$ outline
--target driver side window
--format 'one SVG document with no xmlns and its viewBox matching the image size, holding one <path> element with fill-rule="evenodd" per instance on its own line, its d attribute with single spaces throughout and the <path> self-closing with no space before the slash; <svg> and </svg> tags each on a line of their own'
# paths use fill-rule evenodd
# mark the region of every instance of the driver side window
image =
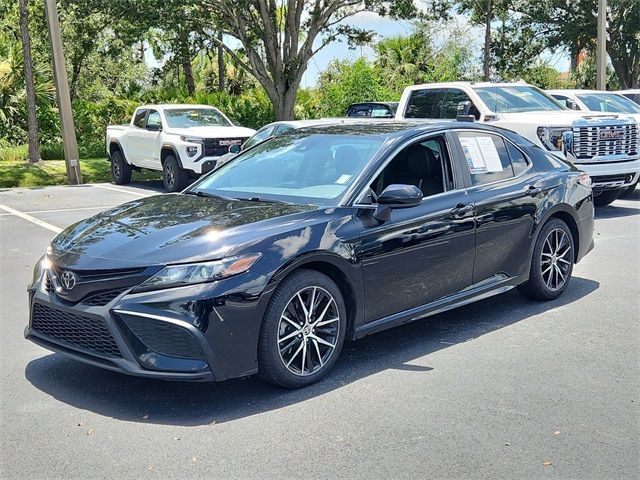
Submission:
<svg viewBox="0 0 640 480">
<path fill-rule="evenodd" d="M 370 185 L 369 195 L 371 200 L 364 203 L 375 203 L 375 199 L 391 184 L 405 184 L 417 186 L 422 192 L 425 198 L 453 189 L 453 175 L 444 137 L 439 135 L 412 144 L 404 148 L 390 161 Z"/>
</svg>

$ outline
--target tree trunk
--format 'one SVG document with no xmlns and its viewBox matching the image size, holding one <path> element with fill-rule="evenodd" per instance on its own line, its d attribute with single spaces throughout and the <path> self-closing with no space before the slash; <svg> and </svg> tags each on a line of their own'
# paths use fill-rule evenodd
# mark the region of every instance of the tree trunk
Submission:
<svg viewBox="0 0 640 480">
<path fill-rule="evenodd" d="M 179 50 L 180 62 L 185 76 L 185 80 L 187 85 L 187 89 L 189 96 L 193 96 L 195 93 L 195 82 L 193 74 L 193 70 L 191 62 L 191 56 L 188 39 L 183 37 L 179 39 Z"/>
<path fill-rule="evenodd" d="M 295 105 L 298 87 L 293 87 L 289 86 L 289 88 L 283 92 L 277 92 L 275 99 L 271 99 L 274 106 L 276 121 L 287 121 L 294 120 Z"/>
<path fill-rule="evenodd" d="M 491 67 L 491 57 L 490 59 L 491 51 L 490 52 L 491 44 L 491 31 L 492 9 L 492 0 L 486 0 L 485 23 L 485 33 L 483 58 L 484 66 L 484 81 L 490 81 Z"/>
<path fill-rule="evenodd" d="M 224 50 L 221 44 L 223 40 L 223 36 L 222 32 L 218 32 L 218 40 L 220 43 L 217 47 L 217 56 L 218 78 L 218 91 L 222 93 L 225 89 L 225 75 L 224 54 Z"/>
<path fill-rule="evenodd" d="M 36 112 L 36 105 L 35 90 L 32 63 L 30 37 L 28 27 L 28 0 L 19 0 L 20 20 L 20 28 L 22 44 L 25 83 L 26 87 L 27 105 L 28 141 L 28 150 L 29 162 L 36 163 L 40 161 L 39 143 L 38 134 L 38 124 Z"/>
<path fill-rule="evenodd" d="M 622 89 L 636 89 L 640 87 L 640 60 L 633 59 L 629 59 L 625 56 L 620 56 L 617 51 L 609 48 L 609 53 L 612 65 L 620 83 Z"/>
</svg>

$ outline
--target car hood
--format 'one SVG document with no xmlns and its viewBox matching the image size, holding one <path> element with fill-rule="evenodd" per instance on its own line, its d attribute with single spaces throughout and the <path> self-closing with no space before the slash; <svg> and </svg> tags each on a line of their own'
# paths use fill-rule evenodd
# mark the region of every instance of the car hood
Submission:
<svg viewBox="0 0 640 480">
<path fill-rule="evenodd" d="M 238 126 L 212 126 L 208 127 L 173 128 L 168 128 L 168 133 L 185 136 L 209 138 L 226 138 L 251 137 L 255 132 L 255 130 L 249 128 Z"/>
<path fill-rule="evenodd" d="M 53 261 L 70 268 L 94 270 L 138 267 L 210 260 L 224 257 L 230 250 L 283 230 L 312 216 L 318 211 L 319 207 L 273 203 L 227 200 L 179 194 L 153 196 L 127 203 L 89 218 L 69 227 L 52 241 L 50 257 Z"/>
<path fill-rule="evenodd" d="M 616 118 L 624 117 L 624 114 L 615 114 L 599 112 L 591 112 L 564 110 L 556 111 L 542 111 L 511 113 L 500 113 L 498 121 L 493 123 L 503 123 L 507 125 L 510 123 L 518 123 L 520 124 L 527 123 L 538 126 L 547 126 L 551 127 L 560 126 L 571 126 L 575 120 L 584 120 L 602 118 L 608 118 L 615 122 Z"/>
</svg>

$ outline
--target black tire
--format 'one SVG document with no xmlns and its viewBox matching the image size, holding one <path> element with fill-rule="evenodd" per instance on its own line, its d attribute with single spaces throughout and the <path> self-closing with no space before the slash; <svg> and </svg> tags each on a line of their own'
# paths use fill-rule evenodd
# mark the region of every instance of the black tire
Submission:
<svg viewBox="0 0 640 480">
<path fill-rule="evenodd" d="M 621 189 L 615 190 L 605 190 L 599 193 L 598 195 L 594 196 L 594 206 L 600 207 L 608 205 L 615 201 L 621 194 Z"/>
<path fill-rule="evenodd" d="M 163 181 L 165 188 L 168 192 L 178 192 L 184 189 L 190 183 L 188 172 L 181 168 L 174 155 L 168 155 L 163 164 Z"/>
<path fill-rule="evenodd" d="M 621 194 L 620 193 L 619 198 L 625 198 L 631 196 L 635 190 L 637 186 L 638 182 L 637 182 L 623 190 Z"/>
<path fill-rule="evenodd" d="M 111 169 L 112 179 L 114 183 L 120 185 L 129 184 L 131 180 L 132 172 L 132 168 L 124 159 L 124 157 L 121 152 L 118 150 L 111 154 Z"/>
<path fill-rule="evenodd" d="M 528 281 L 518 286 L 518 290 L 526 297 L 539 300 L 552 300 L 559 297 L 566 289 L 570 281 L 575 257 L 574 242 L 570 229 L 565 222 L 559 219 L 552 219 L 543 226 L 534 246 L 533 254 Z"/>
<path fill-rule="evenodd" d="M 347 319 L 346 307 L 340 290 L 330 278 L 323 274 L 312 270 L 301 269 L 293 272 L 282 281 L 274 293 L 266 310 L 261 328 L 258 348 L 259 374 L 264 381 L 286 388 L 300 388 L 311 384 L 322 378 L 333 366 L 337 360 L 345 340 Z M 310 307 L 310 316 L 303 311 L 301 304 Z M 319 339 L 326 343 L 320 343 Z"/>
</svg>

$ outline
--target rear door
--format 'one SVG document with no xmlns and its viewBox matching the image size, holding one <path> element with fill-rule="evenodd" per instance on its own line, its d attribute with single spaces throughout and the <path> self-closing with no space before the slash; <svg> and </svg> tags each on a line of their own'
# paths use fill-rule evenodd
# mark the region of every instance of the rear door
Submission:
<svg viewBox="0 0 640 480">
<path fill-rule="evenodd" d="M 362 230 L 361 253 L 366 304 L 365 309 L 366 321 L 372 321 L 427 304 L 432 301 L 457 292 L 471 286 L 474 257 L 475 239 L 473 206 L 464 188 L 459 171 L 452 160 L 448 134 L 426 136 L 411 142 L 397 153 L 373 179 L 360 202 L 363 206 L 356 218 L 360 221 Z M 390 184 L 409 184 L 417 186 L 423 191 L 424 199 L 420 205 L 409 208 L 392 210 L 390 220 L 381 224 L 372 217 L 373 209 L 366 208 L 367 203 L 375 205 L 375 197 Z"/>
<path fill-rule="evenodd" d="M 143 146 L 146 118 L 148 111 L 149 110 L 140 108 L 135 112 L 132 125 L 127 136 L 127 160 L 137 166 L 144 166 L 144 153 Z"/>
<path fill-rule="evenodd" d="M 457 146 L 462 152 L 467 180 L 469 185 L 468 192 L 475 206 L 476 216 L 476 255 L 473 277 L 473 284 L 509 277 L 515 277 L 523 273 L 529 262 L 529 250 L 535 225 L 538 208 L 546 199 L 548 192 L 542 189 L 542 179 L 524 153 L 506 138 L 500 135 L 480 130 L 456 130 L 454 136 L 457 140 Z"/>
</svg>

